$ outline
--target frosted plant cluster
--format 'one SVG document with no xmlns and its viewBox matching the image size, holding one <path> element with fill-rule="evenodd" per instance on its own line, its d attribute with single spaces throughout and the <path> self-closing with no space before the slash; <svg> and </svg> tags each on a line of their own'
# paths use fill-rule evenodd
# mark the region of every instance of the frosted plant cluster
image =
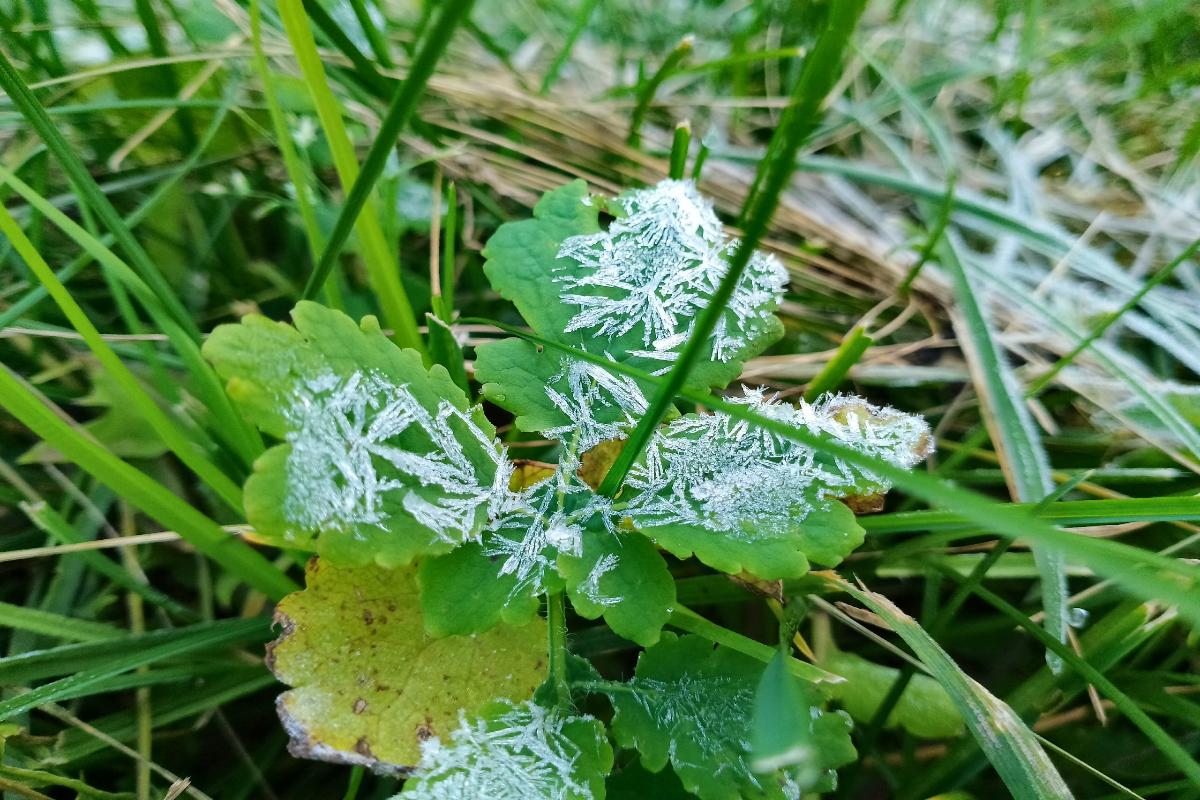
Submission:
<svg viewBox="0 0 1200 800">
<path fill-rule="evenodd" d="M 446 400 L 440 401 L 435 414 L 423 407 L 407 386 L 394 384 L 381 374 L 361 371 L 344 378 L 327 371 L 302 383 L 284 414 L 293 428 L 286 438 L 292 448 L 287 460 L 287 491 L 282 512 L 290 523 L 307 530 L 343 530 L 358 525 L 385 527 L 390 511 L 386 506 L 396 502 L 442 541 L 458 544 L 474 536 L 480 509 L 490 517 L 508 510 L 514 500 L 507 486 L 513 469 L 503 449 L 465 413 Z M 479 442 L 479 451 L 489 457 L 491 475 L 482 474 L 464 449 L 455 428 Z M 434 500 L 417 492 L 417 487 L 436 487 Z"/>
<path fill-rule="evenodd" d="M 594 796 L 589 785 L 574 778 L 581 754 L 580 748 L 564 734 L 564 726 L 571 721 L 592 719 L 588 717 L 569 717 L 531 702 L 524 702 L 493 719 L 468 720 L 460 713 L 460 723 L 447 745 L 435 737 L 424 742 L 413 788 L 406 789 L 402 797 L 406 800 L 526 800 L 534 797 L 549 800 L 590 800 Z"/>
<path fill-rule="evenodd" d="M 579 307 L 565 331 L 586 331 L 611 340 L 634 331 L 640 338 L 644 349 L 630 351 L 637 356 L 672 362 L 692 329 L 696 316 L 708 303 L 728 268 L 729 259 L 738 242 L 727 239 L 710 203 L 699 195 L 692 181 L 664 180 L 651 188 L 630 192 L 617 199 L 626 213 L 611 223 L 607 231 L 566 238 L 557 257 L 569 260 L 555 279 L 564 287 L 563 301 Z M 712 336 L 711 358 L 727 362 L 770 321 L 787 281 L 786 271 L 775 257 L 755 252 Z"/>
<path fill-rule="evenodd" d="M 783 534 L 827 498 L 862 492 L 865 486 L 880 492 L 890 487 L 881 478 L 837 459 L 831 459 L 802 444 L 723 413 L 681 417 L 653 436 L 643 459 L 631 469 L 626 485 L 637 492 L 629 501 L 625 512 L 639 525 L 692 525 L 735 536 Z M 750 391 L 739 401 L 757 413 L 799 428 L 828 435 L 844 445 L 908 469 L 929 454 L 931 438 L 924 419 L 888 408 L 875 407 L 858 398 L 826 395 L 814 403 L 784 404 L 763 396 L 762 390 Z"/>
<path fill-rule="evenodd" d="M 494 559 L 501 559 L 500 575 L 513 575 L 516 579 L 513 595 L 545 592 L 545 577 L 557 570 L 557 558 L 560 553 L 578 557 L 582 554 L 584 527 L 597 518 L 609 532 L 614 532 L 611 500 L 596 494 L 576 477 L 573 469 L 560 465 L 552 477 L 514 494 L 504 514 L 493 519 L 483 540 L 484 554 Z"/>
</svg>

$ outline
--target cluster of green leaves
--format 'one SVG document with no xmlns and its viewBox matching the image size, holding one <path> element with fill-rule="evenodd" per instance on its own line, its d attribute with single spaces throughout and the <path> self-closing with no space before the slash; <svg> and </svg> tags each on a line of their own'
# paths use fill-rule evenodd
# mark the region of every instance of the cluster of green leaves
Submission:
<svg viewBox="0 0 1200 800">
<path fill-rule="evenodd" d="M 260 456 L 245 486 L 245 510 L 256 531 L 286 547 L 315 550 L 305 589 L 279 604 L 285 631 L 272 649 L 271 666 L 293 688 L 281 697 L 279 711 L 297 754 L 419 776 L 404 791 L 414 797 L 600 798 L 613 759 L 604 725 L 575 706 L 588 695 L 608 696 L 614 711 L 610 735 L 654 773 L 670 764 L 685 790 L 704 799 L 789 798 L 835 784 L 835 768 L 853 760 L 849 715 L 823 710 L 827 698 L 781 650 L 772 666 L 704 638 L 660 633 L 676 610 L 676 583 L 661 549 L 735 575 L 767 580 L 802 576 L 812 560 L 833 566 L 863 540 L 853 513 L 835 498 L 886 491 L 885 480 L 720 414 L 677 416 L 662 426 L 614 499 L 595 490 L 644 406 L 649 383 L 615 379 L 582 360 L 514 338 L 479 346 L 476 367 L 484 397 L 514 413 L 519 428 L 560 439 L 558 467 L 519 470 L 496 439 L 493 426 L 440 364 L 427 368 L 418 352 L 395 346 L 369 316 L 358 326 L 340 312 L 302 301 L 289 325 L 254 316 L 216 329 L 203 349 L 246 417 L 279 443 Z M 723 274 L 728 243 L 712 234 L 720 225 L 689 183 L 670 182 L 611 200 L 592 196 L 580 181 L 545 195 L 532 219 L 502 226 L 486 247 L 488 277 L 525 315 L 537 336 L 640 368 L 677 355 L 684 339 L 669 327 L 648 353 L 652 317 L 629 313 L 620 331 L 607 337 L 575 330 L 579 306 L 625 311 L 674 304 L 672 323 L 686 333 Z M 906 466 L 924 457 L 927 433 L 920 419 L 842 399 L 793 407 L 750 393 L 745 402 L 776 419 Z M 778 335 L 777 291 L 763 291 L 771 263 L 739 285 L 738 313 L 688 384 L 698 389 L 721 388 Z M 647 647 L 631 680 L 610 682 L 567 654 L 562 614 L 564 595 L 583 619 L 603 618 L 615 633 Z M 603 273 L 580 248 L 593 248 L 626 272 L 587 283 L 579 278 Z M 694 290 L 682 305 L 674 283 L 688 278 Z M 617 219 L 606 233 L 599 223 L 602 209 Z"/>
</svg>

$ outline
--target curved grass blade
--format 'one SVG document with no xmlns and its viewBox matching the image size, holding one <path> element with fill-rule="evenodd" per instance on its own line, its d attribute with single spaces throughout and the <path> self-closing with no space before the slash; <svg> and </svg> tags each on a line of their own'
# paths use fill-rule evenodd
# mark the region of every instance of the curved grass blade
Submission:
<svg viewBox="0 0 1200 800">
<path fill-rule="evenodd" d="M 904 640 L 933 676 L 943 686 L 962 715 L 968 728 L 1016 800 L 1070 800 L 1073 795 L 1034 735 L 1010 707 L 964 673 L 943 649 L 913 620 L 884 596 L 854 586 L 841 580 L 833 580 L 832 584 L 861 602 L 882 618 L 900 638 Z"/>
<path fill-rule="evenodd" d="M 129 229 L 125 222 L 100 189 L 75 150 L 71 147 L 46 113 L 42 105 L 26 85 L 2 51 L 0 51 L 0 85 L 59 162 L 80 197 L 81 202 L 97 215 L 129 259 L 132 265 L 179 327 L 195 340 L 199 340 L 199 330 L 174 291 Z"/>
<path fill-rule="evenodd" d="M 241 509 L 241 489 L 201 453 L 179 423 L 165 413 L 107 343 L 69 292 L 57 279 L 53 271 L 37 251 L 5 207 L 0 206 L 0 232 L 4 233 L 41 283 L 46 286 L 51 296 L 107 372 L 121 388 L 124 397 L 150 425 L 170 450 L 233 509 Z"/>
</svg>

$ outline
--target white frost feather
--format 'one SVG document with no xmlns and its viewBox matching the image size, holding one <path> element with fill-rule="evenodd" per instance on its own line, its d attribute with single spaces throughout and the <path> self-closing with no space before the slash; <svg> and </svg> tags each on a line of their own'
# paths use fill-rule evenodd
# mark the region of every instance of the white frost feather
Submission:
<svg viewBox="0 0 1200 800">
<path fill-rule="evenodd" d="M 581 753 L 579 747 L 562 732 L 566 724 L 586 717 L 568 717 L 555 710 L 527 702 L 514 706 L 495 720 L 479 719 L 468 721 L 460 711 L 460 725 L 452 734 L 448 745 L 435 738 L 423 742 L 421 759 L 412 786 L 394 800 L 527 800 L 590 800 L 594 796 L 589 785 L 577 779 L 576 769 Z"/>
</svg>

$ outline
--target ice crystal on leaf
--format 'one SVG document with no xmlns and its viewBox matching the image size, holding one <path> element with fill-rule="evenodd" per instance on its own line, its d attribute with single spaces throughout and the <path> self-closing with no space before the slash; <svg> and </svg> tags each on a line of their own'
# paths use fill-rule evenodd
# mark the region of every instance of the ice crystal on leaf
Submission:
<svg viewBox="0 0 1200 800">
<path fill-rule="evenodd" d="M 478 718 L 463 718 L 447 744 L 435 737 L 425 742 L 417 772 L 397 800 L 590 800 L 603 796 L 603 781 L 612 764 L 612 752 L 600 723 L 589 716 L 572 716 L 528 702 L 519 705 L 497 704 Z"/>
<path fill-rule="evenodd" d="M 633 523 L 677 555 L 695 554 L 711 566 L 734 573 L 744 568 L 763 578 L 791 577 L 805 572 L 808 558 L 833 565 L 861 542 L 861 531 L 848 511 L 832 499 L 881 492 L 890 487 L 880 477 L 766 429 L 720 412 L 680 417 L 656 433 L 628 475 L 625 511 Z M 927 424 L 919 417 L 871 405 L 858 398 L 827 395 L 814 403 L 784 404 L 749 389 L 741 402 L 760 415 L 829 437 L 846 446 L 907 468 L 927 456 L 930 439 Z"/>
<path fill-rule="evenodd" d="M 705 799 L 740 797 L 758 800 L 787 800 L 794 780 L 788 771 L 760 774 L 751 771 L 748 759 L 750 725 L 755 688 L 764 666 L 748 656 L 714 645 L 700 637 L 665 634 L 660 642 L 640 655 L 634 677 L 623 691 L 614 691 L 609 695 L 615 711 L 611 731 L 622 746 L 638 749 L 644 767 L 657 773 L 669 762 L 687 790 Z M 820 712 L 818 692 L 812 688 L 812 734 L 818 766 L 832 780 L 832 769 L 855 758 L 849 738 L 849 720 L 841 712 Z"/>
<path fill-rule="evenodd" d="M 569 442 L 571 453 L 584 453 L 602 442 L 623 438 L 636 424 L 638 418 L 648 410 L 648 402 L 637 382 L 626 376 L 616 374 L 598 365 L 573 359 L 564 359 L 562 369 L 546 387 L 546 392 L 552 403 L 571 421 L 567 424 L 544 430 L 546 436 Z"/>
<path fill-rule="evenodd" d="M 666 180 L 650 188 L 622 195 L 617 201 L 625 213 L 613 221 L 607 230 L 564 239 L 557 255 L 566 262 L 556 270 L 555 279 L 564 287 L 563 300 L 579 308 L 564 331 L 584 331 L 613 340 L 632 332 L 639 336 L 643 347 L 632 354 L 661 361 L 673 361 L 692 328 L 695 316 L 706 307 L 728 269 L 728 261 L 738 243 L 726 237 L 710 203 L 699 195 L 692 181 Z M 772 255 L 754 254 L 712 336 L 711 358 L 725 362 L 768 326 L 787 281 L 786 271 Z"/>
<path fill-rule="evenodd" d="M 385 526 L 388 513 L 385 502 L 393 493 L 412 517 L 446 543 L 457 544 L 472 538 L 478 530 L 477 513 L 482 508 L 492 518 L 513 503 L 507 485 L 513 468 L 502 450 L 468 415 L 447 401 L 441 401 L 433 413 L 425 409 L 406 385 L 393 383 L 378 373 L 355 372 L 345 379 L 326 371 L 300 384 L 284 414 L 294 427 L 286 437 L 292 448 L 287 458 L 287 490 L 283 510 L 286 518 L 305 530 L 325 531 L 359 525 Z M 483 451 L 492 455 L 493 475 L 487 480 L 467 456 L 459 439 L 461 430 L 484 446 Z M 441 490 L 430 499 L 413 490 L 414 484 Z M 401 443 L 396 439 L 410 430 L 426 441 Z"/>
</svg>

